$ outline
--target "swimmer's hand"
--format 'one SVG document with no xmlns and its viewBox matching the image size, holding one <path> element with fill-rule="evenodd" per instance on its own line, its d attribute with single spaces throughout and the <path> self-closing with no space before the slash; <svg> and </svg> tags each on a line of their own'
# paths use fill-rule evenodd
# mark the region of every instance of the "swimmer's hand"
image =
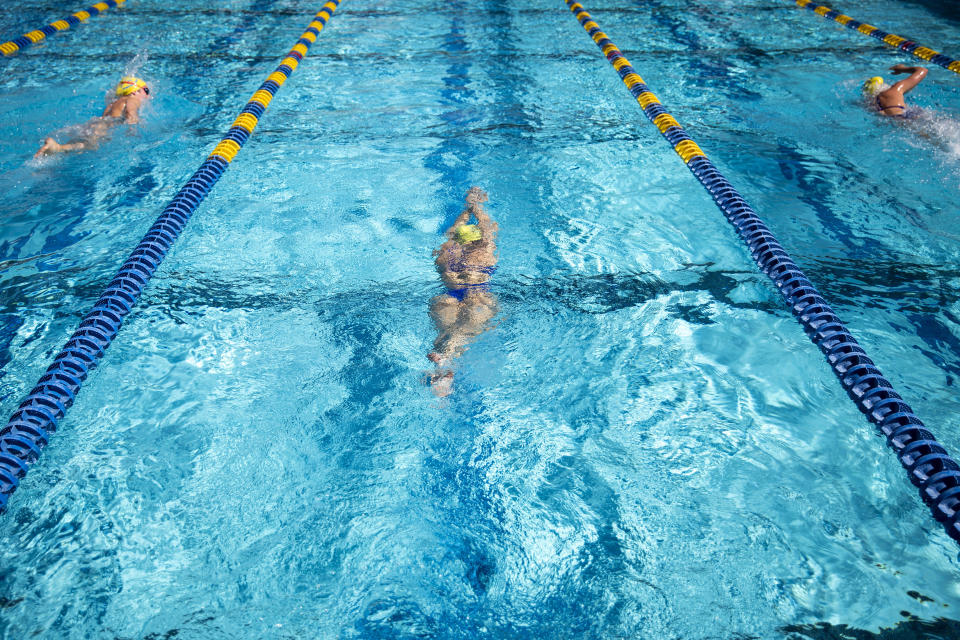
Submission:
<svg viewBox="0 0 960 640">
<path fill-rule="evenodd" d="M 61 151 L 61 146 L 51 137 L 47 137 L 39 150 L 32 156 L 36 159 L 46 155 L 50 155 Z"/>
<path fill-rule="evenodd" d="M 488 197 L 485 191 L 477 186 L 472 186 L 469 190 L 466 196 L 466 203 L 469 205 L 476 205 L 488 201 Z"/>
<path fill-rule="evenodd" d="M 912 73 L 917 67 L 912 67 L 899 63 L 889 68 L 894 74 L 907 73 Z"/>
</svg>

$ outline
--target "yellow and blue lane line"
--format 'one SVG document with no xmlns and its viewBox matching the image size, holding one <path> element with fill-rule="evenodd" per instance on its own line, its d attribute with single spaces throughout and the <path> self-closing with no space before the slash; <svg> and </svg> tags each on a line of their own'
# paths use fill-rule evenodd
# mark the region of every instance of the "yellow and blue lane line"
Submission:
<svg viewBox="0 0 960 640">
<path fill-rule="evenodd" d="M 650 90 L 625 57 L 578 1 L 564 1 L 613 67 L 645 113 L 709 194 L 746 245 L 760 270 L 771 279 L 808 336 L 819 348 L 850 398 L 886 439 L 937 521 L 941 523 L 950 537 L 960 543 L 960 467 L 891 385 L 820 293 L 791 258 L 769 229 L 735 188 L 719 171 Z"/>
<path fill-rule="evenodd" d="M 960 74 L 960 60 L 953 59 L 935 50 L 920 45 L 915 42 L 901 36 L 883 31 L 872 25 L 858 21 L 846 15 L 822 5 L 818 5 L 811 0 L 796 0 L 796 4 L 801 7 L 806 8 L 827 19 L 831 19 L 840 24 L 881 41 L 888 45 L 912 54 L 917 57 L 938 65 L 956 73 Z"/>
<path fill-rule="evenodd" d="M 0 514 L 4 511 L 10 497 L 46 445 L 78 393 L 83 382 L 96 366 L 113 340 L 147 284 L 197 208 L 251 135 L 275 94 L 298 66 L 342 0 L 329 0 L 318 12 L 294 46 L 248 101 L 223 138 L 167 206 L 130 255 L 58 355 L 0 432 Z"/>
<path fill-rule="evenodd" d="M 49 24 L 39 29 L 28 32 L 13 40 L 0 44 L 0 52 L 4 57 L 12 55 L 18 51 L 40 41 L 57 32 L 66 30 L 83 22 L 91 17 L 104 12 L 111 8 L 119 7 L 127 0 L 104 0 L 82 10 L 76 12 L 65 18 Z"/>
</svg>

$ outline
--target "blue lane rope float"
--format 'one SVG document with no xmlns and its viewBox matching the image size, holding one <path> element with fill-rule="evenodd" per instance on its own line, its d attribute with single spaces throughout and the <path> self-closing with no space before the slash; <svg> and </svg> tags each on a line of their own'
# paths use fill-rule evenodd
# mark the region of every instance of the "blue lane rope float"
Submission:
<svg viewBox="0 0 960 640">
<path fill-rule="evenodd" d="M 0 513 L 5 511 L 10 497 L 41 452 L 74 400 L 83 382 L 109 346 L 146 285 L 196 209 L 250 136 L 276 92 L 296 68 L 342 0 L 329 0 L 316 15 L 287 56 L 252 96 L 220 142 L 168 205 L 114 277 L 91 310 L 0 433 Z"/>
<path fill-rule="evenodd" d="M 885 32 L 874 26 L 856 20 L 848 16 L 824 6 L 815 4 L 812 0 L 796 0 L 797 5 L 808 9 L 825 18 L 830 19 L 849 28 L 877 39 L 888 45 L 907 52 L 915 56 L 938 65 L 956 73 L 960 74 L 960 60 L 953 59 L 935 50 L 920 45 L 913 41 L 898 35 Z"/>
<path fill-rule="evenodd" d="M 960 543 L 960 466 L 953 460 L 875 365 L 829 305 L 777 241 L 769 229 L 672 116 L 664 108 L 620 51 L 578 2 L 564 0 L 580 23 L 607 58 L 645 113 L 704 187 L 747 246 L 761 271 L 771 278 L 807 334 L 825 356 L 831 368 L 855 404 L 883 434 L 937 520 L 942 523 L 950 537 Z"/>
<path fill-rule="evenodd" d="M 91 17 L 107 11 L 107 9 L 121 6 L 127 0 L 104 0 L 82 10 L 74 13 L 66 18 L 51 23 L 39 29 L 28 32 L 13 40 L 0 44 L 0 54 L 5 57 L 10 56 L 20 50 L 40 41 L 57 32 L 66 30 L 81 23 Z"/>
</svg>

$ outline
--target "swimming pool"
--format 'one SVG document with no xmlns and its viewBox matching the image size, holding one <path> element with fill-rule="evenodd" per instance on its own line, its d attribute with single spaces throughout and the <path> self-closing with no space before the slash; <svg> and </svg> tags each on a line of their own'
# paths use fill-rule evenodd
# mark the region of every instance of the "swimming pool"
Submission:
<svg viewBox="0 0 960 640">
<path fill-rule="evenodd" d="M 4 637 L 444 637 L 814 637 L 818 622 L 875 630 L 914 617 L 958 619 L 957 550 L 921 504 L 893 456 L 851 403 L 707 196 L 646 119 L 562 3 L 377 2 L 346 0 L 167 258 L 97 371 L 0 521 L 0 627 Z M 917 130 L 898 127 L 862 109 L 856 91 L 862 79 L 910 58 L 784 2 L 662 1 L 587 5 L 655 92 L 766 221 L 950 452 L 960 451 L 954 383 L 958 372 L 956 191 L 960 183 L 955 77 L 939 68 L 912 95 L 931 115 Z M 3 280 L 2 408 L 11 413 L 176 189 L 190 176 L 319 7 L 304 2 L 131 3 L 10 58 L 0 84 L 0 187 L 6 195 L 1 257 Z M 499 223 L 498 322 L 459 359 L 455 394 L 440 402 L 422 382 L 435 333 L 426 309 L 440 287 L 430 254 L 474 183 L 490 192 L 490 213 Z M 152 111 L 135 134 L 119 132 L 98 151 L 35 164 L 27 160 L 46 133 L 94 114 L 118 75 L 135 68 L 155 86 Z M 959 26 L 919 4 L 859 0 L 836 8 L 949 53 L 960 52 Z M 42 2 L 0 16 L 0 34 L 16 34 L 56 18 Z"/>
</svg>

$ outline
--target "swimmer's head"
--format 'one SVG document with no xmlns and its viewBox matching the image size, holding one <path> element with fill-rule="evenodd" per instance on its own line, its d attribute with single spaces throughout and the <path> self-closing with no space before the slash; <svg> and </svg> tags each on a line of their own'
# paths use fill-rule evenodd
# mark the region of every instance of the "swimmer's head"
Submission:
<svg viewBox="0 0 960 640">
<path fill-rule="evenodd" d="M 116 88 L 116 94 L 119 96 L 127 96 L 132 95 L 143 89 L 149 96 L 149 89 L 146 83 L 141 79 L 132 76 L 122 78 Z"/>
<path fill-rule="evenodd" d="M 863 93 L 869 96 L 874 96 L 880 93 L 885 85 L 883 77 L 874 77 L 865 81 L 862 87 Z"/>
<path fill-rule="evenodd" d="M 482 237 L 482 233 L 479 227 L 474 224 L 464 224 L 457 227 L 454 233 L 454 239 L 461 244 L 468 244 L 481 239 Z"/>
</svg>

